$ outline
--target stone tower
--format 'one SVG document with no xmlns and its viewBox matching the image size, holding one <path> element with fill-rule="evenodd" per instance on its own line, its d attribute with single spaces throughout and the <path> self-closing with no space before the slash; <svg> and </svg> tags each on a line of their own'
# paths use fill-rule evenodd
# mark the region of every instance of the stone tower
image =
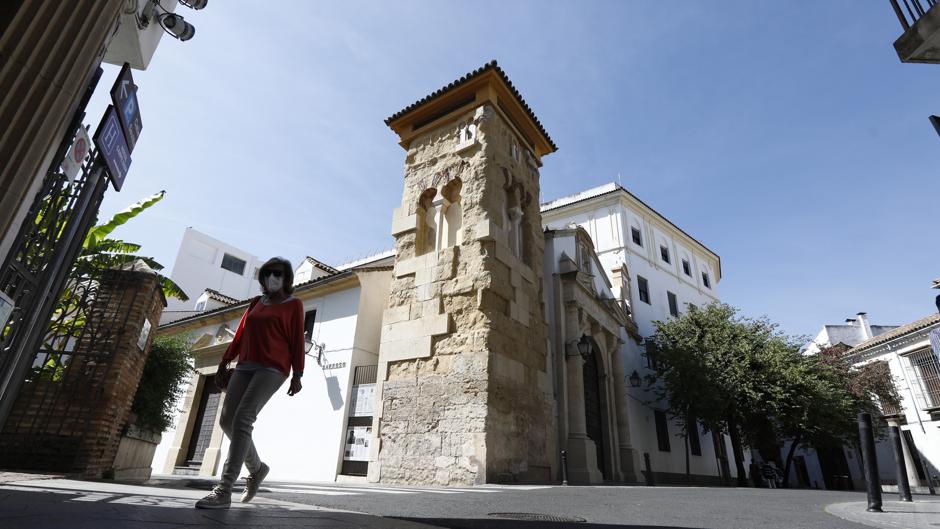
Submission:
<svg viewBox="0 0 940 529">
<path fill-rule="evenodd" d="M 385 123 L 396 132 L 406 153 L 402 203 L 393 214 L 392 233 L 396 241 L 395 267 L 389 302 L 383 317 L 369 481 L 433 485 L 462 485 L 499 482 L 543 482 L 552 479 L 556 448 L 552 386 L 548 372 L 546 332 L 541 290 L 544 246 L 539 207 L 541 158 L 557 148 L 512 83 L 494 60 L 388 118 Z"/>
</svg>

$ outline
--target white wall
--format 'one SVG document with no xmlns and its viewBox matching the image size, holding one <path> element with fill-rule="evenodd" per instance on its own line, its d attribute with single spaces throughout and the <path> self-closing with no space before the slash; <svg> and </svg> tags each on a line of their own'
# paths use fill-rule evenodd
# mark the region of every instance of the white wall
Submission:
<svg viewBox="0 0 940 529">
<path fill-rule="evenodd" d="M 207 287 L 228 296 L 241 300 L 260 294 L 260 288 L 254 272 L 264 263 L 256 256 L 204 234 L 190 227 L 186 229 L 170 276 L 184 291 L 191 300 L 184 302 L 174 298 L 168 300 L 167 311 L 193 310 L 198 298 Z M 221 268 L 223 257 L 227 253 L 247 262 L 244 273 L 240 275 Z"/>
<path fill-rule="evenodd" d="M 345 364 L 332 369 L 322 369 L 313 357 L 306 358 L 302 392 L 292 397 L 287 395 L 287 384 L 281 387 L 261 412 L 254 428 L 253 439 L 262 458 L 271 468 L 270 479 L 290 480 L 333 481 L 341 463 L 344 444 L 344 427 L 348 401 L 352 366 L 368 363 L 362 352 L 352 349 L 358 321 L 360 288 L 357 286 L 304 300 L 305 312 L 316 308 L 317 316 L 313 331 L 313 341 L 325 344 L 326 364 Z M 156 474 L 163 471 L 173 434 L 169 432 L 164 436 L 152 466 Z M 194 340 L 206 333 L 216 333 L 221 324 L 216 323 L 198 329 L 191 334 Z M 222 444 L 222 461 L 217 468 L 216 477 L 220 474 L 229 443 L 226 437 Z M 233 311 L 227 325 L 233 329 L 241 316 L 241 311 Z M 366 324 L 379 326 L 381 322 L 362 322 Z"/>
</svg>

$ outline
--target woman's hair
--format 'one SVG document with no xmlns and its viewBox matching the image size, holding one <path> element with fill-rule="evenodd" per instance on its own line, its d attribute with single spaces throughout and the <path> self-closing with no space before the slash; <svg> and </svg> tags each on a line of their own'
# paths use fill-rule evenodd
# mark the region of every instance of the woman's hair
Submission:
<svg viewBox="0 0 940 529">
<path fill-rule="evenodd" d="M 265 286 L 263 280 L 265 270 L 274 266 L 279 266 L 283 268 L 284 272 L 283 290 L 288 294 L 292 294 L 294 289 L 293 286 L 293 268 L 290 262 L 286 259 L 282 257 L 273 257 L 263 264 L 259 270 L 257 279 L 261 287 L 262 292 L 265 292 Z"/>
</svg>

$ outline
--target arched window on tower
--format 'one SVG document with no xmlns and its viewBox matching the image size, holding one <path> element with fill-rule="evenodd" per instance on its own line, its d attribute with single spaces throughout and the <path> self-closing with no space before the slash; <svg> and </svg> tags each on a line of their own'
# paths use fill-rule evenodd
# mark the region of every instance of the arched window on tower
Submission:
<svg viewBox="0 0 940 529">
<path fill-rule="evenodd" d="M 434 250 L 436 246 L 438 237 L 437 209 L 434 203 L 434 199 L 436 195 L 436 189 L 431 188 L 424 191 L 419 198 L 417 208 L 417 227 L 415 245 L 415 255 L 422 255 L 430 252 Z"/>
<path fill-rule="evenodd" d="M 458 178 L 448 183 L 442 190 L 443 203 L 442 228 L 442 243 L 438 246 L 441 248 L 453 247 L 462 243 L 462 204 L 461 197 L 462 181 Z"/>
</svg>

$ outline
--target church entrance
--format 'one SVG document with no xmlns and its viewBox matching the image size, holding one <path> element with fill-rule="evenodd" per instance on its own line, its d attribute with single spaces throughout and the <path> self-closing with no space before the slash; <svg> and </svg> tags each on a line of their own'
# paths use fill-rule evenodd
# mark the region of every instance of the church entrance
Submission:
<svg viewBox="0 0 940 529">
<path fill-rule="evenodd" d="M 603 435 L 603 421 L 601 395 L 599 381 L 599 372 L 596 354 L 593 350 L 583 365 L 583 379 L 586 427 L 586 434 L 595 443 L 598 469 L 604 474 L 604 479 L 610 479 L 606 471 Z"/>
</svg>

